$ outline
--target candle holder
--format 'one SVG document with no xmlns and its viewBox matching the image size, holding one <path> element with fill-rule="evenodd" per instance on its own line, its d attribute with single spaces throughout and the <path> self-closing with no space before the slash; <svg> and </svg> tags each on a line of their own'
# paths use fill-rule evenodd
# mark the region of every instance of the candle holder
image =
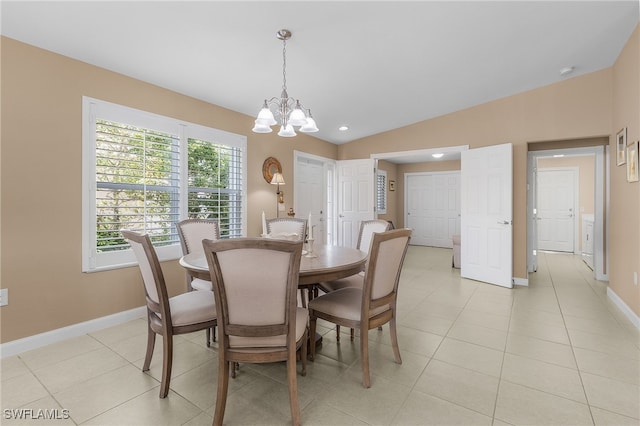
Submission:
<svg viewBox="0 0 640 426">
<path fill-rule="evenodd" d="M 308 239 L 307 240 L 307 252 L 304 256 L 304 257 L 309 258 L 315 258 L 318 256 L 314 254 L 313 249 L 314 239 L 310 238 Z"/>
</svg>

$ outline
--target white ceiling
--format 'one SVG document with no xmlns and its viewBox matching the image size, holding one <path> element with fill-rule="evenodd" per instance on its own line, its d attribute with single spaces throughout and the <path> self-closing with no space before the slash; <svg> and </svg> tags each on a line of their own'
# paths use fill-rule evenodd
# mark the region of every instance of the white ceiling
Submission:
<svg viewBox="0 0 640 426">
<path fill-rule="evenodd" d="M 287 45 L 287 83 L 289 95 L 300 100 L 311 109 L 321 131 L 314 136 L 333 143 L 340 144 L 611 66 L 639 21 L 638 1 L 510 1 L 496 2 L 476 1 L 338 2 L 150 1 L 135 2 L 57 1 L 1 1 L 1 31 L 3 35 L 145 81 L 252 116 L 256 115 L 264 99 L 280 95 L 282 80 L 282 42 L 275 38 L 276 31 L 285 27 L 294 33 Z M 570 66 L 576 67 L 572 74 L 561 78 L 559 69 Z M 350 131 L 340 133 L 338 126 L 348 124 Z"/>
</svg>

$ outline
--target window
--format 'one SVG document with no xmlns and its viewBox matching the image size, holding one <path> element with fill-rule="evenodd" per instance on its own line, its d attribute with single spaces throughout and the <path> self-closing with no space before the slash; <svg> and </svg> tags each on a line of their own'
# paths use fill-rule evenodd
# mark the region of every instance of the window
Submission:
<svg viewBox="0 0 640 426">
<path fill-rule="evenodd" d="M 185 218 L 215 218 L 219 220 L 222 238 L 245 236 L 246 220 L 246 137 L 85 97 L 83 103 L 83 271 L 87 272 L 127 266 L 136 263 L 133 254 L 120 234 L 120 229 L 131 229 L 149 234 L 161 260 L 176 259 L 181 253 L 176 223 Z"/>
<path fill-rule="evenodd" d="M 378 169 L 376 173 L 376 212 L 379 214 L 386 214 L 387 210 L 387 192 L 386 188 L 387 184 L 387 171 Z"/>
</svg>

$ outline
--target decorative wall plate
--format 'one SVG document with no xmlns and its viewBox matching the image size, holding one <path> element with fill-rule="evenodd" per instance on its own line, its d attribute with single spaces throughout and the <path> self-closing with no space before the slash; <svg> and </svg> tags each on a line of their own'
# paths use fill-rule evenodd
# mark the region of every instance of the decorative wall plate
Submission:
<svg viewBox="0 0 640 426">
<path fill-rule="evenodd" d="M 263 164 L 262 170 L 264 179 L 267 183 L 271 183 L 272 177 L 273 179 L 273 174 L 277 172 L 282 174 L 282 168 L 280 162 L 276 158 L 272 157 L 268 157 Z"/>
</svg>

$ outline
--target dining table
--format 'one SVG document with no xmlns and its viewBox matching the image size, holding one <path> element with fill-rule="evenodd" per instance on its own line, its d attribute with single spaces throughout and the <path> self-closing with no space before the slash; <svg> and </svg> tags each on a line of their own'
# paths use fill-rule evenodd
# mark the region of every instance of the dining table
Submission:
<svg viewBox="0 0 640 426">
<path fill-rule="evenodd" d="M 358 273 L 364 269 L 367 253 L 354 248 L 329 245 L 315 245 L 312 252 L 303 251 L 300 266 L 298 287 L 312 289 L 314 285 L 320 282 L 334 280 L 347 277 Z M 191 276 L 211 281 L 206 255 L 199 253 L 191 253 L 182 256 L 178 263 L 187 270 Z"/>
<path fill-rule="evenodd" d="M 309 300 L 317 294 L 317 283 L 334 280 L 357 274 L 363 270 L 368 253 L 354 248 L 330 245 L 314 245 L 311 254 L 305 249 L 301 258 L 298 288 L 307 290 Z M 202 253 L 191 253 L 180 257 L 179 264 L 187 270 L 192 277 L 211 281 L 206 255 Z M 317 332 L 313 340 L 318 348 L 322 345 L 322 338 Z M 306 308 L 306 303 L 302 294 L 302 303 Z"/>
</svg>

